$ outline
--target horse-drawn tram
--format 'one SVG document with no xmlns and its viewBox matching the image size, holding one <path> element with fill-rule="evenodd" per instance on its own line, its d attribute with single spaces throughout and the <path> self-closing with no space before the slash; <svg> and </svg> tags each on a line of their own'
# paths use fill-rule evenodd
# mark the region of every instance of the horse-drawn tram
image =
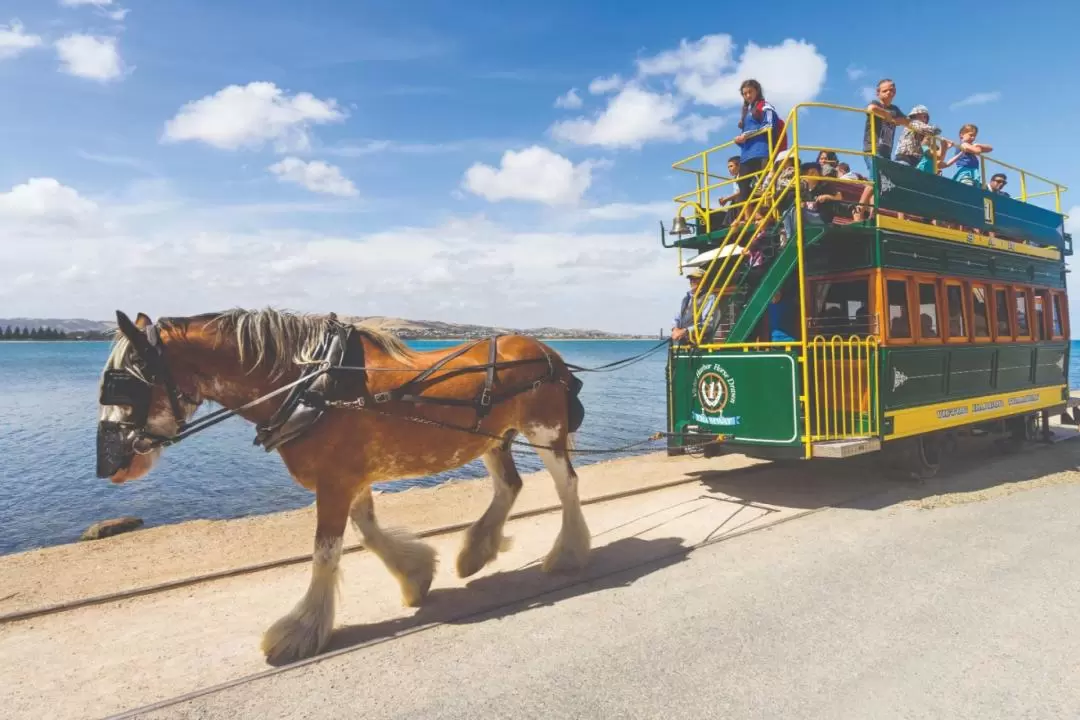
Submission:
<svg viewBox="0 0 1080 720">
<path fill-rule="evenodd" d="M 871 126 L 866 137 L 877 137 L 878 117 L 861 109 L 807 102 L 792 109 L 776 138 L 767 129 L 767 158 L 748 172 L 737 169 L 734 141 L 696 154 L 672 166 L 693 176 L 697 187 L 681 196 L 670 234 L 660 227 L 663 246 L 678 249 L 680 271 L 692 276 L 687 328 L 673 334 L 667 370 L 669 454 L 703 446 L 707 455 L 730 451 L 773 459 L 839 458 L 879 451 L 885 467 L 925 477 L 937 472 L 944 443 L 957 433 L 989 433 L 1010 444 L 1030 438 L 1068 403 L 1069 326 L 1065 258 L 1072 254 L 1061 205 L 1064 186 L 981 154 L 982 179 L 995 162 L 1020 182 L 1018 197 L 956 180 L 940 172 L 941 140 L 934 134 L 924 139 L 929 168 L 889 160 L 890 151 L 803 145 L 807 122 L 851 118 Z M 862 175 L 837 162 L 847 155 Z M 731 178 L 717 174 L 727 161 Z"/>
</svg>

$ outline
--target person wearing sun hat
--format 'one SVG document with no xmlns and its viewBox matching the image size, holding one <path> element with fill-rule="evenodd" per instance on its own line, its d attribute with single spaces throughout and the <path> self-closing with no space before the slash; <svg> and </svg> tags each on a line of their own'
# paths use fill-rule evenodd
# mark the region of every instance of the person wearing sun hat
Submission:
<svg viewBox="0 0 1080 720">
<path fill-rule="evenodd" d="M 670 336 L 673 343 L 690 342 L 690 329 L 694 324 L 694 314 L 693 297 L 706 274 L 704 269 L 700 266 L 691 266 L 686 273 L 689 283 L 688 291 L 682 300 L 679 313 L 675 320 L 675 325 L 672 329 Z M 716 295 L 710 294 L 703 300 L 699 309 L 699 317 L 704 318 L 708 315 Z M 709 319 L 709 330 L 704 334 L 704 338 L 709 338 L 715 330 L 719 319 L 719 313 L 714 311 Z"/>
<path fill-rule="evenodd" d="M 930 115 L 928 108 L 924 105 L 915 105 L 908 114 L 909 123 L 902 133 L 897 148 L 895 160 L 911 167 L 919 167 L 922 162 L 927 151 L 925 148 L 929 143 L 931 136 L 938 136 L 942 133 L 940 128 L 929 123 Z"/>
</svg>

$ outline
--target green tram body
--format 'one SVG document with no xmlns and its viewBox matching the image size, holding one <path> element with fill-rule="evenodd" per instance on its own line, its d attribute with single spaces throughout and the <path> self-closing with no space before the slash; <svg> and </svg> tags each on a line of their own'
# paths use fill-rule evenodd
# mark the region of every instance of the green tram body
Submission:
<svg viewBox="0 0 1080 720">
<path fill-rule="evenodd" d="M 882 450 L 918 475 L 936 471 L 937 441 L 950 432 L 981 428 L 1031 439 L 1036 418 L 1063 411 L 1068 405 L 1069 327 L 1065 258 L 1073 253 L 1060 208 L 1061 185 L 1054 184 L 1058 210 L 1051 210 L 876 157 L 871 177 L 877 211 L 869 221 L 829 224 L 803 219 L 793 239 L 771 257 L 763 278 L 750 290 L 731 257 L 711 260 L 702 285 L 724 288 L 718 337 L 697 336 L 695 344 L 672 344 L 667 365 L 669 454 L 703 447 L 707 455 L 732 452 L 771 459 L 838 458 Z M 702 252 L 747 243 L 710 228 L 703 201 L 681 204 L 694 210 L 688 235 L 664 246 Z M 786 329 L 796 340 L 787 344 L 769 342 L 768 303 L 777 291 L 792 298 L 796 316 Z M 800 293 L 805 300 L 805 322 L 797 301 Z"/>
</svg>

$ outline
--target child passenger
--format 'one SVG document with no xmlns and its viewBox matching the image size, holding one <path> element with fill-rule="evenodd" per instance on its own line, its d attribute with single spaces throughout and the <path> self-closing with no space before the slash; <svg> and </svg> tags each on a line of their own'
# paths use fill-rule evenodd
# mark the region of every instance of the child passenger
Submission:
<svg viewBox="0 0 1080 720">
<path fill-rule="evenodd" d="M 957 153 L 951 158 L 942 164 L 943 169 L 955 164 L 958 169 L 953 179 L 966 185 L 981 186 L 981 181 L 979 155 L 992 151 L 992 146 L 986 143 L 976 143 L 978 128 L 973 124 L 965 124 L 960 129 L 960 142 L 957 148 Z"/>
</svg>

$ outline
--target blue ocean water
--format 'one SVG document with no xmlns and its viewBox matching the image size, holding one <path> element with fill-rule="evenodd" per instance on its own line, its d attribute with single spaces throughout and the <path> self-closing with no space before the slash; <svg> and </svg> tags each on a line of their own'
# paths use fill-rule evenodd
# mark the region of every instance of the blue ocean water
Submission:
<svg viewBox="0 0 1080 720">
<path fill-rule="evenodd" d="M 0 501 L 0 554 L 74 541 L 87 526 L 100 520 L 125 515 L 141 517 L 150 526 L 195 519 L 225 519 L 309 506 L 315 496 L 293 482 L 277 454 L 252 446 L 253 426 L 235 417 L 169 448 L 147 478 L 118 486 L 95 477 L 95 447 L 99 375 L 110 349 L 107 342 L 6 342 L 0 343 Z M 609 448 L 636 441 L 665 426 L 664 351 L 660 351 L 640 362 L 611 373 L 586 373 L 581 396 L 587 414 L 577 437 L 579 448 Z M 643 352 L 656 344 L 654 340 L 635 341 L 581 341 L 549 343 L 569 362 L 589 368 Z M 478 460 L 449 473 L 377 486 L 385 491 L 435 485 L 453 478 L 479 478 L 487 474 Z M 533 449 L 515 448 L 518 467 L 524 473 L 543 468 Z M 612 458 L 612 455 L 577 455 L 574 461 L 577 466 Z M 418 349 L 456 344 L 452 342 L 422 341 L 410 343 Z M 651 442 L 637 452 L 655 451 L 663 445 Z"/>
</svg>

